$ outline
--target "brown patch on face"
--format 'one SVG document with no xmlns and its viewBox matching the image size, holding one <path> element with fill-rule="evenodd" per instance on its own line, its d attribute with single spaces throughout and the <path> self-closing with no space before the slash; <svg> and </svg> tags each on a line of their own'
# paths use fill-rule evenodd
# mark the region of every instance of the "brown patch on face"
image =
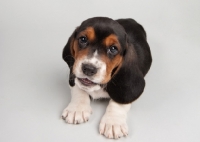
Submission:
<svg viewBox="0 0 200 142">
<path fill-rule="evenodd" d="M 107 47 L 111 47 L 109 46 L 115 45 L 118 49 L 119 51 L 120 49 L 120 44 L 116 35 L 112 34 L 110 35 L 104 39 L 103 44 Z"/>
<path fill-rule="evenodd" d="M 90 27 L 87 27 L 89 28 L 85 28 L 87 29 L 83 31 L 78 34 L 78 37 L 84 36 L 87 37 L 88 41 L 89 42 L 94 40 L 95 38 L 95 33 L 94 28 Z M 72 54 L 75 59 L 80 55 L 78 55 L 79 53 L 77 52 L 82 51 L 82 50 L 80 50 L 78 42 L 80 41 L 77 40 L 72 40 L 71 43 L 72 47 L 71 45 L 71 49 L 70 49 Z M 82 49 L 84 50 L 86 49 Z"/>
<path fill-rule="evenodd" d="M 122 60 L 123 60 L 121 55 L 120 54 L 114 55 L 116 56 L 111 59 L 109 58 L 107 54 L 105 55 L 103 55 L 101 59 L 105 62 L 106 66 L 106 74 L 104 80 L 103 79 L 102 84 L 104 84 L 108 82 L 109 82 L 109 81 L 113 75 L 115 75 L 121 66 L 122 62 Z M 114 46 L 118 48 L 118 51 L 120 51 L 121 47 L 119 42 L 117 36 L 113 34 L 110 35 L 103 40 L 103 44 L 104 44 L 106 48 L 108 48 L 112 46 Z"/>
<path fill-rule="evenodd" d="M 86 49 L 75 52 L 75 58 L 74 56 L 75 60 L 73 69 L 73 73 L 74 73 L 74 69 L 78 66 L 77 65 L 80 61 L 81 60 L 88 55 L 89 50 L 87 47 Z M 77 46 L 74 47 L 79 48 Z"/>
<path fill-rule="evenodd" d="M 73 40 L 72 39 L 71 44 L 70 50 L 73 57 L 76 58 L 78 51 L 78 44 L 77 40 Z"/>
<path fill-rule="evenodd" d="M 93 27 L 89 27 L 84 30 L 85 31 L 80 32 L 79 37 L 84 36 L 86 36 L 87 37 L 89 41 L 93 41 L 95 38 L 95 32 Z"/>
<path fill-rule="evenodd" d="M 75 40 L 73 38 L 70 43 L 70 50 L 73 57 L 75 57 L 75 54 L 77 49 L 75 45 L 76 45 L 75 42 Z"/>
<path fill-rule="evenodd" d="M 88 55 L 89 51 L 89 49 L 87 47 L 86 49 L 78 51 L 75 57 L 75 59 L 81 59 L 86 56 Z"/>
<path fill-rule="evenodd" d="M 71 46 L 72 44 L 70 51 L 71 49 L 71 52 L 75 60 L 74 66 L 73 69 L 73 73 L 74 71 L 74 70 L 80 61 L 81 60 L 88 55 L 89 51 L 89 49 L 84 47 L 84 48 L 81 49 L 79 42 L 79 38 L 83 36 L 86 37 L 87 37 L 88 42 L 90 42 L 94 40 L 95 38 L 95 33 L 94 28 L 90 27 L 87 28 L 83 31 L 79 33 L 78 34 L 77 36 L 78 38 L 71 41 Z"/>
<path fill-rule="evenodd" d="M 104 80 L 100 83 L 104 84 L 110 81 L 112 74 L 113 70 L 116 69 L 114 73 L 115 75 L 121 66 L 122 62 L 122 56 L 118 54 L 118 55 L 115 56 L 113 60 L 112 58 L 112 60 L 107 57 L 108 56 L 103 56 L 102 59 L 106 64 L 106 74 Z"/>
</svg>

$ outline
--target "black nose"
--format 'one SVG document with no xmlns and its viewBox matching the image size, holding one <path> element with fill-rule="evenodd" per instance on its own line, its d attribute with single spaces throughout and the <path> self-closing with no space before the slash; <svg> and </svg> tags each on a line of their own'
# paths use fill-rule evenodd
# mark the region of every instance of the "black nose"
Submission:
<svg viewBox="0 0 200 142">
<path fill-rule="evenodd" d="M 90 76 L 91 76 L 97 73 L 97 68 L 90 64 L 82 64 L 82 70 L 85 75 Z"/>
</svg>

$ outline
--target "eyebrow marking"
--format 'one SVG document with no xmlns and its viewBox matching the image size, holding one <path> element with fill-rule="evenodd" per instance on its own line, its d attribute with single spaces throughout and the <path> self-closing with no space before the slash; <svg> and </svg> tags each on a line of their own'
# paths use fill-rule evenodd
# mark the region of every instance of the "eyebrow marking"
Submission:
<svg viewBox="0 0 200 142">
<path fill-rule="evenodd" d="M 106 45 L 106 47 L 111 47 L 109 46 L 116 45 L 119 49 L 120 45 L 120 42 L 119 44 L 118 37 L 116 35 L 112 34 L 110 35 L 103 40 L 104 45 Z"/>
<path fill-rule="evenodd" d="M 83 36 L 87 36 L 87 38 L 91 41 L 92 41 L 96 38 L 94 28 L 92 27 L 87 27 L 84 31 L 80 32 L 80 34 L 78 35 Z"/>
</svg>

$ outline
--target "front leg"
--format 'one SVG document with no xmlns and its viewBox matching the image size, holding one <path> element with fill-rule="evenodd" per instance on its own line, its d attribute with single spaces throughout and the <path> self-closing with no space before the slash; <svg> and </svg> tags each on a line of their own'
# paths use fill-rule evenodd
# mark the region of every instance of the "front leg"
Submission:
<svg viewBox="0 0 200 142">
<path fill-rule="evenodd" d="M 123 136 L 127 136 L 128 134 L 128 129 L 126 121 L 127 117 L 127 114 L 130 109 L 131 105 L 132 104 L 119 104 L 114 101 L 111 99 L 104 115 L 101 120 L 99 127 L 99 132 L 104 135 L 108 138 L 113 138 L 117 139 Z"/>
<path fill-rule="evenodd" d="M 68 106 L 69 107 L 65 108 L 62 114 L 62 117 L 67 123 L 74 124 L 82 123 L 88 121 L 90 116 L 92 112 L 92 110 L 90 106 L 90 100 L 89 96 L 86 92 L 82 90 L 75 84 L 76 85 L 71 88 L 71 101 Z"/>
</svg>

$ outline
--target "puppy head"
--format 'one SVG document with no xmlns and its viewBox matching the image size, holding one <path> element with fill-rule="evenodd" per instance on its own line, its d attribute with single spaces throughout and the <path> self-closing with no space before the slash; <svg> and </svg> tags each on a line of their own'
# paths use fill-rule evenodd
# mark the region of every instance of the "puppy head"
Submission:
<svg viewBox="0 0 200 142">
<path fill-rule="evenodd" d="M 70 52 L 73 59 L 73 66 L 72 72 L 76 77 L 75 83 L 76 83 L 85 88 L 90 88 L 96 86 L 100 84 L 105 84 L 110 81 L 112 76 L 116 74 L 120 67 L 121 67 L 124 55 L 127 48 L 127 44 L 126 33 L 123 27 L 117 22 L 108 18 L 98 17 L 96 18 L 92 18 L 85 21 L 77 28 L 69 39 L 68 43 L 64 50 L 64 52 Z M 63 53 L 63 57 L 69 65 L 70 62 L 66 57 L 68 53 Z"/>
</svg>

